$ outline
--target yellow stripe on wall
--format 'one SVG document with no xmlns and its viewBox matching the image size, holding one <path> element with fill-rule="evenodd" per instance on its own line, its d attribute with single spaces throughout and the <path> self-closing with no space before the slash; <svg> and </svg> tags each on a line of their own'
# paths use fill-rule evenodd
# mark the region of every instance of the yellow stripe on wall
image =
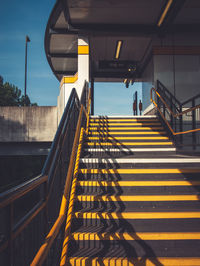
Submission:
<svg viewBox="0 0 200 266">
<path fill-rule="evenodd" d="M 89 53 L 89 45 L 79 45 L 78 48 L 78 54 L 81 55 L 88 55 Z"/>
<path fill-rule="evenodd" d="M 63 77 L 61 82 L 60 86 L 61 88 L 63 84 L 70 83 L 75 83 L 78 79 L 78 73 L 77 73 L 73 76 L 65 76 Z"/>
</svg>

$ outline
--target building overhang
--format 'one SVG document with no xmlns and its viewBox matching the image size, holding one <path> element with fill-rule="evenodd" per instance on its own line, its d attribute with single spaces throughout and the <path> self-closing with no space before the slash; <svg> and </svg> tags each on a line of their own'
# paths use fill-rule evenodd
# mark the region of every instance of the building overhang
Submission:
<svg viewBox="0 0 200 266">
<path fill-rule="evenodd" d="M 54 73 L 60 81 L 64 75 L 73 75 L 77 72 L 78 50 L 78 35 L 88 35 L 90 48 L 91 75 L 95 80 L 100 81 L 112 80 L 113 81 L 121 81 L 125 78 L 134 79 L 138 79 L 151 53 L 155 39 L 159 39 L 162 44 L 162 38 L 168 34 L 174 34 L 172 35 L 191 33 L 195 34 L 200 32 L 200 2 L 193 0 L 129 0 L 104 0 L 100 1 L 96 0 L 88 0 L 84 1 L 78 0 L 58 0 L 51 14 L 47 25 L 45 37 L 45 49 L 48 61 Z M 115 62 L 120 62 L 123 61 L 129 61 L 136 62 L 137 67 L 117 68 Z M 100 67 L 102 61 L 107 62 L 113 61 L 113 68 L 104 68 Z M 116 58 L 116 52 L 118 41 L 122 41 L 118 58 Z"/>
</svg>

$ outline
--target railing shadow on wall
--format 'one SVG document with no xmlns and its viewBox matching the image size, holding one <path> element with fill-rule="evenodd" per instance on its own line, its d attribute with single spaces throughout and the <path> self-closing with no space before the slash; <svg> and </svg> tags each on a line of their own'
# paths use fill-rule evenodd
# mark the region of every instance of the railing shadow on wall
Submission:
<svg viewBox="0 0 200 266">
<path fill-rule="evenodd" d="M 70 97 L 66 106 L 48 156 L 42 171 L 40 175 L 11 189 L 0 194 L 0 254 L 0 260 L 3 265 L 29 265 L 44 241 L 47 234 L 54 224 L 58 220 L 63 193 L 71 155 L 74 145 L 74 141 L 79 121 L 79 127 L 86 128 L 87 120 L 87 111 L 89 104 L 89 92 L 88 83 L 85 83 L 80 101 L 74 88 L 72 91 Z M 61 252 L 64 228 L 64 222 L 61 229 L 57 235 L 53 245 L 45 261 L 49 261 L 48 265 L 56 265 L 55 263 L 60 257 Z M 80 112 L 82 114 L 80 120 Z M 59 222 L 63 221 L 63 217 Z M 69 181 L 69 187 L 71 185 Z"/>
<path fill-rule="evenodd" d="M 157 84 L 157 88 L 151 88 L 151 100 L 155 106 L 157 110 L 158 115 L 163 119 L 164 124 L 174 140 L 176 147 L 181 148 L 188 149 L 192 148 L 193 150 L 200 146 L 200 93 L 195 96 L 182 103 L 176 99 L 176 98 L 158 79 Z"/>
</svg>

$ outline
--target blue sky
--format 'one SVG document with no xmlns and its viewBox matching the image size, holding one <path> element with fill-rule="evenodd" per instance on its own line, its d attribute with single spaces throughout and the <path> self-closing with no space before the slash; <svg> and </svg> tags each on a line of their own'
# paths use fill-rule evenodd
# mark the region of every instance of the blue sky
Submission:
<svg viewBox="0 0 200 266">
<path fill-rule="evenodd" d="M 56 105 L 59 92 L 59 83 L 53 74 L 46 59 L 44 48 L 44 37 L 46 25 L 50 14 L 56 0 L 36 0 L 32 1 L 22 0 L 13 0 L 9 1 L 5 0 L 1 0 L 0 33 L 0 75 L 4 77 L 4 82 L 7 81 L 15 85 L 24 92 L 25 37 L 28 35 L 31 41 L 28 45 L 28 69 L 27 92 L 32 102 L 36 102 L 40 105 Z M 132 97 L 137 84 L 131 86 L 127 89 L 123 83 L 108 84 L 102 83 L 95 83 L 95 113 L 104 115 L 107 114 L 121 114 L 132 115 Z"/>
<path fill-rule="evenodd" d="M 102 115 L 132 115 L 133 113 L 133 108 L 132 110 L 133 102 L 133 95 L 136 90 L 138 91 L 138 103 L 142 96 L 141 89 L 141 83 L 136 83 L 135 82 L 133 86 L 130 85 L 127 89 L 123 83 L 95 83 L 94 98 L 95 99 L 94 104 L 94 108 L 95 114 Z M 108 97 L 105 96 L 108 95 Z"/>
</svg>

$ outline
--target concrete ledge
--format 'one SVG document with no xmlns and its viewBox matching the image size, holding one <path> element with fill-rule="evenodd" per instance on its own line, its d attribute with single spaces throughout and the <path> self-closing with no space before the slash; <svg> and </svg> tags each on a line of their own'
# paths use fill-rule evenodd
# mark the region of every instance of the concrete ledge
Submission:
<svg viewBox="0 0 200 266">
<path fill-rule="evenodd" d="M 57 128 L 57 106 L 47 106 L 37 107 L 0 107 L 0 142 L 51 142 L 55 135 Z"/>
<path fill-rule="evenodd" d="M 147 116 L 148 115 L 155 115 L 156 109 L 153 103 L 152 103 L 143 111 L 143 115 Z"/>
</svg>

